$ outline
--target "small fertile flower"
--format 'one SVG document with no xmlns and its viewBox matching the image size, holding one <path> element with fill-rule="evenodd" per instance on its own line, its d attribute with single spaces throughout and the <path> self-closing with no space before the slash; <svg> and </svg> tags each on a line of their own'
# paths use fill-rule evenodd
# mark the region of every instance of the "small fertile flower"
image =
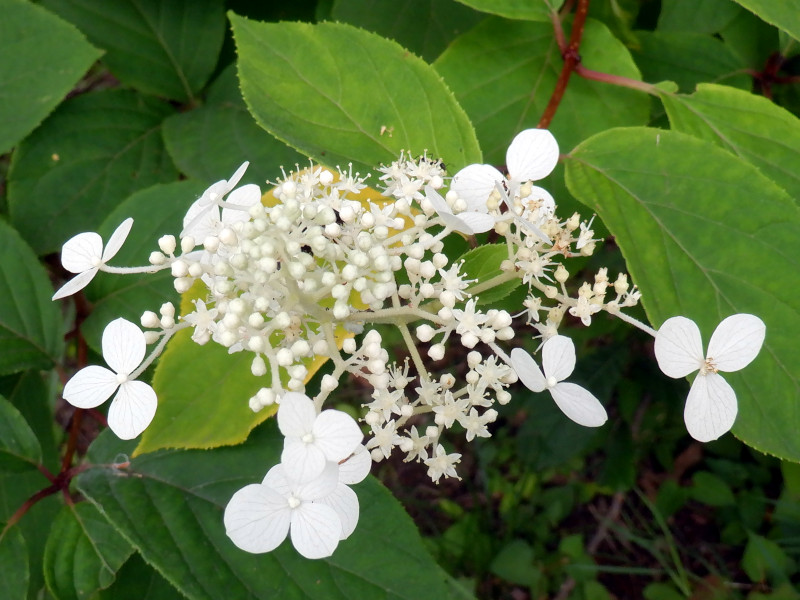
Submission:
<svg viewBox="0 0 800 600">
<path fill-rule="evenodd" d="M 296 550 L 306 558 L 315 559 L 331 556 L 342 538 L 342 522 L 335 508 L 321 501 L 335 493 L 340 484 L 338 464 L 329 462 L 316 477 L 306 483 L 299 483 L 289 476 L 283 464 L 279 464 L 270 469 L 261 484 L 253 484 L 246 486 L 234 494 L 225 509 L 224 520 L 227 535 L 237 547 L 252 553 L 268 552 L 278 547 L 288 534 Z M 345 500 L 337 507 L 352 517 L 353 506 L 350 500 Z M 356 499 L 354 521 L 358 520 L 358 507 Z"/>
<path fill-rule="evenodd" d="M 101 236 L 94 232 L 86 232 L 78 234 L 66 242 L 62 247 L 61 260 L 65 269 L 78 275 L 60 288 L 51 299 L 56 300 L 73 294 L 87 286 L 94 277 L 100 268 L 116 255 L 125 241 L 133 224 L 133 218 L 128 218 L 120 224 L 110 237 L 108 243 L 104 249 Z"/>
<path fill-rule="evenodd" d="M 97 407 L 109 398 L 116 392 L 108 411 L 108 425 L 120 439 L 134 439 L 152 422 L 157 406 L 157 397 L 150 385 L 130 378 L 131 373 L 139 366 L 145 355 L 145 336 L 137 326 L 120 317 L 107 325 L 102 335 L 102 354 L 110 369 L 93 365 L 81 369 L 65 384 L 63 398 L 75 407 L 86 409 Z"/>
<path fill-rule="evenodd" d="M 562 381 L 573 373 L 576 361 L 574 344 L 570 338 L 556 334 L 542 345 L 542 362 L 544 373 L 526 351 L 520 348 L 514 348 L 511 352 L 511 366 L 525 386 L 534 392 L 549 391 L 558 406 L 566 416 L 578 424 L 589 427 L 599 427 L 607 421 L 607 413 L 598 399 L 582 386 Z"/>
<path fill-rule="evenodd" d="M 499 184 L 508 188 L 509 195 L 514 196 L 522 182 L 540 180 L 550 174 L 558 162 L 559 152 L 558 144 L 554 137 L 547 129 L 528 129 L 519 133 L 510 144 L 506 154 L 506 163 L 509 175 L 508 181 L 502 173 L 491 165 L 477 164 L 467 166 L 454 176 L 451 187 L 467 204 L 470 211 L 484 212 L 488 198 Z M 545 192 L 541 196 L 547 198 L 550 194 L 539 188 L 531 192 Z"/>
<path fill-rule="evenodd" d="M 285 437 L 281 461 L 288 475 L 298 482 L 307 482 L 319 476 L 328 461 L 337 463 L 349 457 L 359 445 L 363 436 L 355 420 L 343 411 L 327 410 L 318 414 L 313 401 L 305 395 L 297 392 L 287 392 L 281 399 L 277 417 L 279 429 Z"/>
<path fill-rule="evenodd" d="M 699 370 L 688 395 L 684 412 L 685 423 L 691 436 L 699 441 L 706 442 L 716 439 L 731 429 L 735 421 L 738 409 L 735 392 L 718 372 L 732 372 L 742 369 L 755 359 L 764 341 L 766 328 L 762 320 L 751 314 L 737 314 L 728 317 L 721 322 L 712 335 L 707 353 L 703 353 L 701 334 L 697 325 L 690 319 L 680 316 L 667 319 L 656 333 L 655 344 L 655 354 L 660 368 L 668 377 L 681 378 Z"/>
<path fill-rule="evenodd" d="M 181 233 L 182 238 L 190 236 L 199 242 L 210 236 L 218 235 L 223 227 L 238 222 L 244 222 L 250 219 L 248 212 L 250 207 L 260 202 L 261 198 L 261 192 L 259 186 L 252 184 L 245 185 L 238 189 L 234 190 L 250 163 L 245 162 L 237 170 L 229 180 L 222 180 L 215 183 L 205 190 L 201 197 L 192 204 L 185 215 L 183 222 L 184 229 Z M 226 194 L 230 194 L 227 199 L 223 200 Z"/>
</svg>

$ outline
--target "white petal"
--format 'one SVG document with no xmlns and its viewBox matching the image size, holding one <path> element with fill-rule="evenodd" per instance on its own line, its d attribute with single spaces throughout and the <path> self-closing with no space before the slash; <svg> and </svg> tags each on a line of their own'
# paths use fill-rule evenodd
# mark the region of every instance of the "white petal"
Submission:
<svg viewBox="0 0 800 600">
<path fill-rule="evenodd" d="M 315 501 L 326 497 L 333 493 L 339 484 L 339 467 L 337 463 L 328 461 L 320 474 L 311 480 L 302 483 L 294 484 L 293 488 L 294 494 L 305 502 Z"/>
<path fill-rule="evenodd" d="M 103 249 L 102 239 L 99 234 L 92 232 L 86 232 L 77 235 L 70 239 L 62 246 L 61 261 L 65 269 L 73 273 L 80 273 L 98 266 L 96 263 L 101 260 Z"/>
<path fill-rule="evenodd" d="M 201 198 L 193 203 L 189 208 L 183 220 L 183 230 L 180 235 L 181 238 L 192 236 L 200 243 L 207 237 L 217 235 L 220 228 L 220 210 L 216 204 L 206 202 Z"/>
<path fill-rule="evenodd" d="M 236 186 L 243 176 L 247 169 L 249 165 L 249 161 L 245 161 L 240 165 L 231 177 L 227 182 L 227 189 L 231 190 L 236 187 Z"/>
<path fill-rule="evenodd" d="M 510 355 L 511 366 L 526 387 L 535 392 L 540 392 L 544 390 L 546 386 L 546 381 L 544 376 L 532 357 L 524 350 L 520 348 L 513 348 Z"/>
<path fill-rule="evenodd" d="M 227 225 L 231 223 L 248 221 L 250 218 L 248 210 L 252 206 L 261 203 L 261 191 L 258 185 L 253 184 L 249 184 L 237 189 L 231 193 L 223 204 L 221 219 L 223 223 Z M 225 208 L 225 205 L 235 205 L 235 206 L 244 208 L 247 210 L 239 210 L 231 208 Z"/>
<path fill-rule="evenodd" d="M 97 407 L 105 401 L 112 395 L 119 385 L 116 374 L 108 369 L 95 365 L 84 368 L 77 372 L 65 385 L 63 392 L 64 399 L 74 406 L 85 409 Z"/>
<path fill-rule="evenodd" d="M 557 405 L 568 418 L 583 426 L 590 427 L 599 427 L 607 421 L 607 414 L 604 408 L 597 398 L 586 389 L 573 383 L 563 382 L 552 387 L 550 391 Z"/>
<path fill-rule="evenodd" d="M 88 284 L 94 277 L 98 271 L 98 268 L 92 268 L 77 275 L 66 283 L 53 295 L 52 300 L 57 300 L 69 296 L 86 287 Z"/>
<path fill-rule="evenodd" d="M 314 444 L 322 450 L 328 460 L 338 462 L 350 456 L 362 441 L 363 435 L 356 421 L 349 414 L 336 410 L 324 410 L 316 419 L 313 426 Z"/>
<path fill-rule="evenodd" d="M 467 235 L 474 235 L 476 232 L 464 221 L 460 218 L 450 213 L 439 213 L 439 216 L 447 227 L 452 230 Z"/>
<path fill-rule="evenodd" d="M 443 214 L 452 214 L 452 211 L 442 196 L 430 185 L 425 185 L 425 191 L 426 197 L 440 217 Z"/>
<path fill-rule="evenodd" d="M 141 364 L 145 354 L 146 348 L 145 336 L 138 326 L 122 318 L 118 318 L 108 324 L 104 330 L 102 338 L 102 350 L 103 356 L 109 366 L 118 373 L 128 375 Z"/>
<path fill-rule="evenodd" d="M 679 315 L 666 320 L 656 333 L 654 349 L 656 358 L 660 368 L 667 376 L 674 378 L 681 378 L 699 369 L 705 361 L 702 348 L 702 342 L 699 329 L 693 321 Z"/>
<path fill-rule="evenodd" d="M 487 213 L 468 211 L 457 214 L 454 218 L 459 219 L 470 231 L 461 231 L 470 235 L 477 233 L 482 233 L 491 230 L 495 224 L 495 218 Z"/>
<path fill-rule="evenodd" d="M 364 480 L 370 472 L 372 464 L 372 459 L 369 453 L 363 445 L 359 445 L 351 456 L 339 465 L 339 481 L 344 484 L 352 485 L 360 482 Z"/>
<path fill-rule="evenodd" d="M 549 237 L 537 227 L 525 219 L 521 217 L 517 217 L 516 220 L 520 224 L 542 240 L 547 243 L 550 243 L 551 241 Z"/>
<path fill-rule="evenodd" d="M 735 393 L 731 386 L 720 375 L 713 373 L 705 375 L 698 375 L 694 381 L 687 398 L 684 414 L 685 424 L 690 435 L 699 441 L 704 442 L 715 440 L 731 429 L 735 421 L 738 409 Z"/>
<path fill-rule="evenodd" d="M 292 436 L 301 437 L 311 432 L 314 422 L 317 417 L 317 412 L 311 399 L 306 395 L 296 392 L 287 392 L 281 399 L 277 417 L 279 429 L 284 436 Z"/>
<path fill-rule="evenodd" d="M 119 391 L 110 405 L 108 415 L 108 425 L 119 438 L 124 440 L 133 439 L 143 432 L 151 422 L 157 409 L 157 397 L 152 387 L 141 381 L 129 381 L 122 384 Z"/>
<path fill-rule="evenodd" d="M 284 468 L 284 472 L 287 478 L 296 482 L 306 482 L 320 476 L 326 465 L 326 458 L 322 450 L 314 444 L 308 444 L 295 437 L 286 437 L 284 443 L 284 448 L 281 455 L 281 462 Z"/>
<path fill-rule="evenodd" d="M 262 553 L 271 551 L 280 545 L 288 533 L 290 525 L 291 511 L 285 498 L 270 488 L 259 484 L 251 484 L 236 492 L 231 499 L 225 509 L 224 520 L 227 535 L 238 548 L 253 553 Z"/>
<path fill-rule="evenodd" d="M 292 491 L 293 486 L 287 478 L 282 464 L 278 463 L 269 470 L 263 479 L 262 484 L 267 486 L 284 496 L 288 498 Z"/>
<path fill-rule="evenodd" d="M 573 372 L 576 361 L 576 357 L 574 344 L 572 340 L 565 336 L 557 335 L 548 339 L 544 344 L 542 348 L 542 363 L 544 372 L 546 377 L 554 377 L 557 381 L 561 381 L 565 379 Z"/>
<path fill-rule="evenodd" d="M 112 234 L 109 239 L 105 249 L 102 254 L 102 260 L 104 264 L 116 255 L 128 236 L 134 222 L 133 218 L 128 218 L 121 223 Z"/>
<path fill-rule="evenodd" d="M 339 538 L 343 540 L 350 536 L 355 529 L 359 516 L 359 507 L 358 498 L 354 491 L 343 484 L 339 484 L 333 493 L 318 502 L 334 509 L 341 522 L 342 530 Z"/>
<path fill-rule="evenodd" d="M 514 138 L 507 151 L 506 161 L 509 174 L 513 179 L 521 182 L 530 180 L 534 181 L 542 179 L 551 173 L 557 164 L 559 157 L 559 149 L 557 141 L 548 130 L 540 129 L 529 129 L 521 132 Z"/>
<path fill-rule="evenodd" d="M 763 321 L 754 315 L 746 314 L 737 314 L 728 317 L 720 323 L 714 332 L 709 343 L 707 357 L 712 359 L 716 368 L 724 372 L 736 371 L 742 369 L 755 359 L 761 348 L 765 337 L 766 327 Z"/>
<path fill-rule="evenodd" d="M 311 559 L 325 558 L 332 555 L 338 544 L 342 528 L 339 518 L 334 509 L 323 504 L 305 503 L 292 511 L 290 534 L 293 545 L 302 556 Z"/>
<path fill-rule="evenodd" d="M 451 189 L 457 192 L 458 196 L 466 202 L 468 210 L 472 211 L 483 212 L 487 211 L 487 204 L 489 196 L 495 188 L 496 182 L 504 182 L 505 178 L 502 173 L 490 165 L 480 164 L 475 164 L 465 167 L 452 178 Z"/>
</svg>

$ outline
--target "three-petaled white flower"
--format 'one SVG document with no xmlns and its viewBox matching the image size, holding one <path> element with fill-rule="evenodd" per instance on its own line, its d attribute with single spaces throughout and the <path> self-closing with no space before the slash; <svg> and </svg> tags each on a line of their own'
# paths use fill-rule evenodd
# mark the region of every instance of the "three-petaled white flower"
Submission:
<svg viewBox="0 0 800 600">
<path fill-rule="evenodd" d="M 65 384 L 63 398 L 76 407 L 85 409 L 97 407 L 117 391 L 108 411 L 108 425 L 120 439 L 134 439 L 152 422 L 157 406 L 157 396 L 149 384 L 128 378 L 144 359 L 146 346 L 144 333 L 135 325 L 121 317 L 106 325 L 102 338 L 102 351 L 104 359 L 113 370 L 93 365 L 81 369 Z"/>
<path fill-rule="evenodd" d="M 451 187 L 467 205 L 467 210 L 473 212 L 486 212 L 488 198 L 494 190 L 500 191 L 503 198 L 507 203 L 516 195 L 523 182 L 541 180 L 552 172 L 559 160 L 559 148 L 554 136 L 546 129 L 528 129 L 519 133 L 510 144 L 506 154 L 506 163 L 509 175 L 508 179 L 493 166 L 484 164 L 469 165 L 454 175 Z M 533 186 L 530 195 L 540 199 L 545 206 L 556 206 L 552 197 L 544 188 Z M 550 241 L 535 225 L 523 219 L 518 219 L 522 224 L 544 240 Z"/>
<path fill-rule="evenodd" d="M 710 340 L 707 353 L 703 354 L 702 339 L 698 326 L 690 319 L 680 316 L 667 319 L 657 331 L 655 341 L 655 355 L 660 368 L 668 377 L 681 378 L 700 370 L 691 386 L 685 406 L 684 417 L 688 432 L 694 438 L 703 442 L 715 440 L 731 429 L 735 421 L 738 409 L 735 392 L 718 372 L 732 372 L 744 368 L 758 355 L 765 337 L 766 327 L 762 320 L 751 314 L 735 314 L 724 319 L 715 330 Z"/>
<path fill-rule="evenodd" d="M 109 238 L 108 243 L 104 249 L 101 236 L 94 232 L 84 232 L 73 237 L 62 246 L 61 261 L 65 269 L 78 275 L 65 284 L 53 295 L 52 300 L 57 300 L 73 294 L 87 286 L 97 273 L 101 266 L 105 264 L 117 254 L 127 237 L 133 224 L 133 218 L 128 218 L 119 225 Z"/>
<path fill-rule="evenodd" d="M 358 447 L 363 437 L 362 433 L 355 420 L 349 415 L 341 411 L 330 409 L 318 414 L 313 401 L 306 395 L 296 392 L 287 392 L 281 399 L 277 417 L 279 429 L 285 438 L 281 461 L 288 476 L 301 483 L 309 481 L 319 476 L 328 461 L 337 463 L 349 457 Z"/>
<path fill-rule="evenodd" d="M 250 162 L 245 162 L 237 170 L 229 180 L 222 180 L 215 183 L 205 190 L 201 197 L 190 206 L 183 220 L 183 230 L 179 236 L 183 238 L 191 236 L 201 244 L 207 237 L 218 235 L 224 226 L 232 225 L 237 222 L 245 222 L 250 219 L 248 209 L 261 201 L 261 192 L 259 186 L 254 184 L 245 185 L 238 189 L 234 189 L 244 174 Z M 223 200 L 226 194 L 230 194 L 227 199 Z"/>
<path fill-rule="evenodd" d="M 426 196 L 446 226 L 455 231 L 469 235 L 486 232 L 493 228 L 495 224 L 495 218 L 490 215 L 486 212 L 481 212 L 473 210 L 466 210 L 455 215 L 443 197 L 435 190 L 430 186 L 425 186 Z"/>
<path fill-rule="evenodd" d="M 607 413 L 597 398 L 583 387 L 563 381 L 573 372 L 576 360 L 574 344 L 570 338 L 560 335 L 556 335 L 547 340 L 542 347 L 543 374 L 534 360 L 526 351 L 520 348 L 514 348 L 511 352 L 511 366 L 525 386 L 534 392 L 549 391 L 557 405 L 568 418 L 581 425 L 589 427 L 599 427 L 607 421 Z"/>
<path fill-rule="evenodd" d="M 269 552 L 279 546 L 288 534 L 296 550 L 306 558 L 317 559 L 332 555 L 340 540 L 346 539 L 355 529 L 359 514 L 358 497 L 348 486 L 359 482 L 365 478 L 371 465 L 370 456 L 363 446 L 359 446 L 354 454 L 341 465 L 328 461 L 320 474 L 310 481 L 299 483 L 290 476 L 283 464 L 276 465 L 267 474 L 261 484 L 251 484 L 236 492 L 226 506 L 224 520 L 227 534 L 236 546 L 248 552 L 257 553 Z"/>
</svg>

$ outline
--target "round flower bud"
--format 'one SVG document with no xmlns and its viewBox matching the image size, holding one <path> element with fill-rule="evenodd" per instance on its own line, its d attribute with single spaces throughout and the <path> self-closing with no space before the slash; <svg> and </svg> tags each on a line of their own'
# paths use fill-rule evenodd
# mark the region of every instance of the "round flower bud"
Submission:
<svg viewBox="0 0 800 600">
<path fill-rule="evenodd" d="M 263 407 L 260 402 L 257 396 L 252 396 L 249 400 L 249 406 L 251 410 L 255 413 L 259 412 Z"/>
<path fill-rule="evenodd" d="M 160 337 L 160 332 L 150 330 L 144 332 L 144 336 L 146 345 L 154 344 Z"/>
<path fill-rule="evenodd" d="M 171 268 L 171 272 L 172 276 L 177 278 L 181 277 L 185 277 L 188 273 L 188 266 L 186 262 L 182 260 L 177 260 L 172 263 Z"/>
<path fill-rule="evenodd" d="M 415 332 L 417 337 L 420 341 L 424 343 L 430 341 L 434 335 L 435 331 L 430 325 L 426 324 L 422 324 L 417 327 Z"/>
<path fill-rule="evenodd" d="M 277 351 L 276 356 L 276 360 L 279 366 L 286 367 L 292 365 L 294 361 L 294 356 L 292 352 L 287 348 L 282 348 Z"/>
<path fill-rule="evenodd" d="M 251 373 L 257 377 L 265 375 L 267 371 L 267 367 L 264 360 L 261 356 L 257 354 L 254 358 L 251 364 Z"/>
<path fill-rule="evenodd" d="M 324 186 L 328 186 L 333 182 L 334 178 L 333 174 L 329 170 L 325 169 L 320 172 L 319 179 L 320 183 Z"/>
<path fill-rule="evenodd" d="M 435 344 L 430 347 L 428 351 L 428 355 L 431 359 L 435 361 L 442 360 L 445 354 L 445 349 L 444 345 L 440 344 Z"/>
<path fill-rule="evenodd" d="M 141 325 L 146 328 L 160 328 L 160 320 L 158 316 L 155 312 L 151 311 L 145 311 L 142 315 L 140 321 Z"/>
<path fill-rule="evenodd" d="M 164 254 L 155 250 L 154 252 L 150 253 L 149 258 L 149 263 L 156 266 L 165 264 L 166 258 Z"/>
<path fill-rule="evenodd" d="M 565 283 L 569 277 L 569 272 L 564 268 L 563 264 L 559 264 L 554 273 L 555 280 L 561 283 Z"/>
<path fill-rule="evenodd" d="M 176 278 L 173 282 L 174 289 L 179 293 L 182 294 L 188 291 L 192 287 L 194 280 L 193 278 Z"/>
<path fill-rule="evenodd" d="M 507 405 L 510 401 L 512 396 L 507 390 L 501 390 L 496 393 L 496 398 L 498 403 L 502 405 Z"/>
<path fill-rule="evenodd" d="M 439 436 L 439 430 L 437 427 L 433 426 L 427 426 L 425 432 L 425 436 L 431 438 L 435 438 Z"/>
<path fill-rule="evenodd" d="M 176 248 L 176 238 L 172 235 L 165 235 L 159 238 L 158 243 L 159 247 L 164 254 L 171 255 L 173 254 Z"/>
<path fill-rule="evenodd" d="M 324 393 L 329 393 L 334 390 L 338 387 L 339 383 L 338 379 L 329 374 L 327 374 L 322 377 L 320 384 L 320 390 Z"/>
<path fill-rule="evenodd" d="M 348 338 L 343 341 L 342 346 L 343 351 L 348 354 L 352 354 L 356 352 L 356 341 L 352 338 Z"/>
<path fill-rule="evenodd" d="M 196 244 L 195 240 L 193 236 L 187 236 L 181 239 L 181 249 L 183 253 L 187 253 L 192 251 L 195 248 Z"/>
</svg>

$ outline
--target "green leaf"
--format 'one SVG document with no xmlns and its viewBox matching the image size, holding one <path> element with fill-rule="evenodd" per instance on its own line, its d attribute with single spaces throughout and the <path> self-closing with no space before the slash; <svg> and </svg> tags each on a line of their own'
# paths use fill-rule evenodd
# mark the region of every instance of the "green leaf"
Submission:
<svg viewBox="0 0 800 600">
<path fill-rule="evenodd" d="M 494 277 L 501 277 L 505 274 L 500 268 L 502 262 L 509 260 L 508 249 L 505 244 L 488 244 L 470 250 L 463 254 L 455 263 L 463 259 L 464 263 L 461 272 L 467 274 L 466 279 L 475 279 L 482 283 L 487 282 Z M 506 281 L 489 289 L 473 294 L 478 296 L 478 305 L 492 304 L 506 297 L 521 285 L 522 281 L 517 277 L 513 277 L 510 281 Z"/>
<path fill-rule="evenodd" d="M 62 326 L 58 306 L 51 300 L 53 290 L 46 273 L 30 248 L 14 229 L 0 220 L 0 287 L 3 291 L 0 295 L 0 374 L 9 373 L 34 368 L 46 369 L 59 360 L 63 349 Z"/>
<path fill-rule="evenodd" d="M 652 323 L 659 326 L 666 318 L 680 314 L 697 321 L 706 343 L 717 324 L 728 315 L 743 312 L 759 315 L 767 325 L 767 338 L 758 358 L 742 372 L 724 374 L 737 393 L 740 411 L 733 430 L 735 435 L 758 450 L 796 461 L 800 460 L 800 438 L 795 434 L 800 426 L 800 364 L 796 359 L 796 332 L 800 326 L 800 257 L 792 250 L 800 237 L 800 212 L 789 196 L 750 165 L 712 144 L 677 132 L 632 128 L 612 130 L 593 137 L 572 152 L 567 162 L 567 182 L 571 193 L 595 210 L 614 235 L 624 255 L 634 281 L 642 289 L 644 306 Z"/>
<path fill-rule="evenodd" d="M 722 41 L 714 37 L 704 34 L 682 32 L 640 31 L 635 33 L 640 46 L 634 52 L 637 64 L 641 69 L 643 78 L 648 81 L 659 81 L 670 80 L 675 81 L 683 92 L 692 92 L 698 84 L 708 81 L 723 81 L 728 85 L 749 90 L 753 82 L 750 76 L 742 72 L 743 65 L 740 58 Z"/>
<path fill-rule="evenodd" d="M 689 32 L 712 34 L 721 31 L 739 14 L 740 8 L 730 0 L 662 0 L 658 24 L 658 31 Z"/>
<path fill-rule="evenodd" d="M 41 463 L 41 448 L 35 435 L 19 411 L 7 400 L 0 395 L 0 471 L 20 471 L 34 468 Z"/>
<path fill-rule="evenodd" d="M 784 550 L 773 541 L 748 531 L 748 541 L 742 559 L 742 568 L 750 579 L 754 582 L 762 582 L 768 580 L 775 585 L 787 581 L 789 573 L 794 571 L 791 560 Z"/>
<path fill-rule="evenodd" d="M 512 19 L 539 21 L 550 21 L 550 14 L 559 10 L 564 0 L 457 0 L 477 10 Z"/>
<path fill-rule="evenodd" d="M 392 3 L 391 18 L 386 18 L 385 4 L 384 0 L 336 0 L 331 12 L 331 19 L 360 27 L 396 41 L 400 44 L 428 61 L 433 61 L 447 46 L 451 40 L 476 24 L 485 16 L 454 0 L 399 0 Z M 536 11 L 538 7 L 534 6 L 532 10 Z"/>
<path fill-rule="evenodd" d="M 182 219 L 192 202 L 198 198 L 211 182 L 183 181 L 166 184 L 159 184 L 134 193 L 115 209 L 97 230 L 106 241 L 116 227 L 128 217 L 134 217 L 134 224 L 124 245 L 110 263 L 114 266 L 146 266 L 151 252 L 158 251 L 158 238 L 167 234 L 178 236 L 183 226 Z M 137 324 L 145 310 L 157 311 L 164 302 L 171 301 L 177 306 L 181 296 L 175 291 L 170 270 L 166 269 L 154 274 L 122 274 L 99 273 L 86 289 L 86 295 L 93 305 L 93 310 L 81 326 L 81 330 L 88 343 L 95 351 L 100 352 L 102 333 L 108 323 L 121 316 Z"/>
<path fill-rule="evenodd" d="M 24 539 L 19 529 L 15 527 L 4 533 L 0 533 L 0 563 L 3 567 L 0 571 L 0 596 L 6 600 L 26 600 L 28 596 L 29 573 L 28 554 Z"/>
<path fill-rule="evenodd" d="M 238 55 L 239 76 L 245 101 L 259 124 L 278 138 L 320 162 L 345 168 L 350 161 L 363 173 L 381 162 L 390 163 L 405 149 L 419 155 L 427 149 L 429 155 L 444 159 L 450 171 L 482 160 L 473 127 L 434 69 L 393 42 L 345 24 L 259 23 L 231 14 Z"/>
<path fill-rule="evenodd" d="M 20 413 L 34 433 L 41 448 L 42 459 L 41 463 L 51 471 L 58 470 L 61 458 L 55 438 L 55 432 L 51 402 L 63 385 L 54 371 L 41 371 L 37 369 L 2 378 L 0 378 L 0 392 Z"/>
<path fill-rule="evenodd" d="M 739 4 L 743 6 L 755 14 L 763 20 L 790 34 L 796 39 L 800 40 L 800 0 L 781 0 L 779 3 L 774 0 L 734 0 Z"/>
<path fill-rule="evenodd" d="M 57 250 L 68 238 L 82 231 L 95 231 L 111 210 L 133 192 L 157 183 L 176 179 L 177 173 L 163 147 L 159 123 L 173 110 L 168 104 L 128 91 L 108 90 L 76 97 L 62 104 L 56 112 L 19 146 L 13 157 L 9 175 L 8 199 L 12 222 L 39 255 Z"/>
<path fill-rule="evenodd" d="M 721 478 L 707 471 L 701 471 L 694 474 L 692 478 L 693 486 L 691 490 L 691 494 L 694 499 L 705 504 L 716 507 L 725 506 L 730 506 L 736 504 L 736 499 L 729 485 Z"/>
<path fill-rule="evenodd" d="M 60 600 L 78 600 L 89 597 L 98 590 L 108 587 L 114 580 L 117 571 L 133 552 L 131 547 L 101 514 L 95 506 L 87 502 L 64 506 L 54 522 L 45 548 L 44 561 L 44 573 L 48 588 L 53 595 Z"/>
<path fill-rule="evenodd" d="M 5 154 L 39 124 L 58 104 L 80 79 L 89 67 L 102 53 L 87 43 L 84 37 L 72 26 L 32 3 L 15 0 L 0 0 L 0 55 L 14 58 L 0 61 L 0 84 L 3 100 L 0 116 L 0 155 Z"/>
<path fill-rule="evenodd" d="M 108 588 L 99 593 L 96 600 L 161 600 L 177 598 L 177 590 L 170 584 L 156 571 L 144 562 L 139 554 L 133 554 L 117 573 L 114 583 Z"/>
<path fill-rule="evenodd" d="M 474 122 L 487 163 L 504 165 L 506 149 L 513 138 L 520 130 L 536 126 L 551 96 L 563 64 L 550 23 L 513 22 L 491 17 L 459 38 L 442 54 L 434 64 Z M 550 128 L 562 149 L 570 148 L 592 134 L 613 126 L 645 124 L 649 115 L 650 101 L 647 94 L 573 76 Z M 639 72 L 626 48 L 599 22 L 589 19 L 585 27 L 581 51 L 586 67 L 639 80 Z"/>
<path fill-rule="evenodd" d="M 211 76 L 221 50 L 225 29 L 223 3 L 219 0 L 171 0 L 167 3 L 156 0 L 119 0 L 99 3 L 92 0 L 44 0 L 44 5 L 79 27 L 94 44 L 106 50 L 103 61 L 120 81 L 141 91 L 184 102 L 193 100 Z"/>
<path fill-rule="evenodd" d="M 275 551 L 258 556 L 237 549 L 224 534 L 223 509 L 236 489 L 261 480 L 269 467 L 279 461 L 282 438 L 273 420 L 256 430 L 244 445 L 205 451 L 166 451 L 138 456 L 127 469 L 94 468 L 79 475 L 79 490 L 101 507 L 107 517 L 139 551 L 144 559 L 190 599 L 324 599 L 375 598 L 419 600 L 460 597 L 448 576 L 435 565 L 406 512 L 374 478 L 352 487 L 359 497 L 361 513 L 357 529 L 350 538 L 340 543 L 332 558 L 313 561 L 301 558 L 287 540 Z M 119 453 L 130 453 L 133 447 L 104 432 L 91 447 L 88 460 L 96 464 L 110 464 Z"/>
<path fill-rule="evenodd" d="M 800 162 L 800 119 L 761 96 L 719 85 L 701 84 L 691 96 L 661 94 L 672 128 L 712 142 L 730 151 L 759 168 L 763 173 L 782 186 L 796 200 L 800 199 L 800 173 L 796 167 Z"/>
<path fill-rule="evenodd" d="M 240 184 L 253 183 L 262 184 L 268 180 L 275 180 L 280 173 L 279 169 L 282 165 L 290 168 L 297 163 L 305 163 L 306 159 L 262 129 L 249 113 L 240 93 L 234 65 L 230 65 L 211 86 L 206 106 L 168 117 L 164 123 L 164 139 L 171 156 L 182 172 L 189 176 L 210 183 L 229 177 L 245 160 L 251 163 Z"/>
<path fill-rule="evenodd" d="M 176 334 L 159 360 L 153 379 L 153 386 L 159 398 L 159 406 L 153 421 L 143 434 L 136 452 L 140 454 L 163 448 L 209 448 L 243 442 L 253 428 L 273 414 L 274 410 L 265 409 L 255 414 L 249 407 L 248 401 L 261 387 L 270 386 L 270 372 L 260 378 L 253 376 L 250 369 L 254 354 L 246 351 L 229 354 L 227 348 L 212 342 L 200 346 L 191 339 L 192 330 L 183 330 Z"/>
</svg>

